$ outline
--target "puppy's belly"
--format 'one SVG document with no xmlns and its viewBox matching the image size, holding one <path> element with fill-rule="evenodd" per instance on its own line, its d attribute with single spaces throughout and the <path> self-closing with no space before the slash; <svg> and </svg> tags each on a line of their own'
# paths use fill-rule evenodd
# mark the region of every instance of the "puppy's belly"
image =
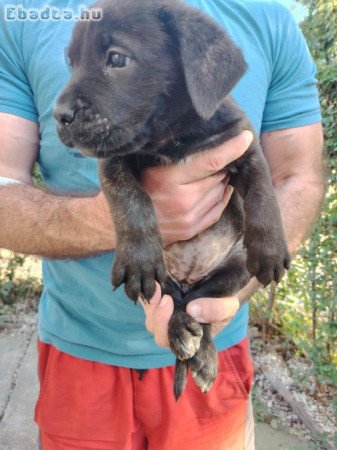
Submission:
<svg viewBox="0 0 337 450">
<path fill-rule="evenodd" d="M 236 242 L 239 236 L 230 225 L 226 230 L 216 225 L 206 230 L 188 241 L 174 243 L 164 249 L 164 258 L 167 269 L 172 278 L 181 283 L 191 285 L 205 277 L 214 269 L 222 263 Z"/>
</svg>

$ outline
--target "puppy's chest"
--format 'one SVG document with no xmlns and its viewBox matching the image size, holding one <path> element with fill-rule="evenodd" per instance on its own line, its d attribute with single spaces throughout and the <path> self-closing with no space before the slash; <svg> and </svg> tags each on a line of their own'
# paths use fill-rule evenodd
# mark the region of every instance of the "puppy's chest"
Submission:
<svg viewBox="0 0 337 450">
<path fill-rule="evenodd" d="M 226 219 L 224 214 L 218 223 L 188 241 L 174 243 L 164 249 L 164 258 L 167 269 L 172 278 L 181 283 L 192 285 L 206 276 L 223 262 L 238 239 L 239 234 Z"/>
</svg>

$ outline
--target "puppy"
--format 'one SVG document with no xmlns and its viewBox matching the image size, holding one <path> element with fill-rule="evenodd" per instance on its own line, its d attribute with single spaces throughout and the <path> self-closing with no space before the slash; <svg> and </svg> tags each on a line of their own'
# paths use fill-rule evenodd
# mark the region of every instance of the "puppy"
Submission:
<svg viewBox="0 0 337 450">
<path fill-rule="evenodd" d="M 59 98 L 54 111 L 60 138 L 69 147 L 76 146 L 87 155 L 99 158 L 99 174 L 102 187 L 111 209 L 117 236 L 116 253 L 111 282 L 117 287 L 124 283 L 127 295 L 135 302 L 141 296 L 149 301 L 155 292 L 155 281 L 159 281 L 163 292 L 173 296 L 175 309 L 169 324 L 169 339 L 171 348 L 177 358 L 174 385 L 175 397 L 179 398 L 185 386 L 188 368 L 203 393 L 209 390 L 217 374 L 217 356 L 208 325 L 198 323 L 185 312 L 187 302 L 200 297 L 221 297 L 235 295 L 254 275 L 264 285 L 281 279 L 290 262 L 279 211 L 268 169 L 256 135 L 245 155 L 223 169 L 230 175 L 230 183 L 235 189 L 228 206 L 217 223 L 191 240 L 163 247 L 151 199 L 139 186 L 140 174 L 145 167 L 180 162 L 192 154 L 210 149 L 237 135 L 244 129 L 253 130 L 244 114 L 228 94 L 246 71 L 246 65 L 240 50 L 218 25 L 199 11 L 176 0 L 101 0 L 93 6 L 104 10 L 101 22 L 79 22 L 75 27 L 68 54 L 73 75 Z"/>
</svg>

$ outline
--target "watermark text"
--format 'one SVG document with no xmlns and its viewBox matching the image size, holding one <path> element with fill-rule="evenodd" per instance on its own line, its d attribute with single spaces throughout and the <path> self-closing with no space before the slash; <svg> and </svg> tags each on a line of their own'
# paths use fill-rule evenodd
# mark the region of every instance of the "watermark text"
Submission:
<svg viewBox="0 0 337 450">
<path fill-rule="evenodd" d="M 84 5 L 79 5 L 77 10 L 71 9 L 70 8 L 60 9 L 54 6 L 47 5 L 41 8 L 27 8 L 22 5 L 9 4 L 5 6 L 4 11 L 5 12 L 4 16 L 6 21 L 38 21 L 42 20 L 53 21 L 97 21 L 101 20 L 103 16 L 103 12 L 101 8 L 93 8 L 89 9 Z"/>
</svg>

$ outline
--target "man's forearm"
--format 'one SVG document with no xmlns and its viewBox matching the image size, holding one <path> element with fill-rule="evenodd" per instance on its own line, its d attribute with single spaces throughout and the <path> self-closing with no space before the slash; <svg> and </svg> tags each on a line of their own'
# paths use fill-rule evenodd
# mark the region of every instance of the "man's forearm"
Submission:
<svg viewBox="0 0 337 450">
<path fill-rule="evenodd" d="M 112 223 L 108 214 L 104 214 L 101 208 L 97 207 L 96 198 L 92 197 L 86 198 L 64 197 L 48 194 L 30 185 L 18 184 L 12 184 L 0 187 L 0 248 L 4 248 L 21 253 L 56 258 L 66 258 L 81 257 L 106 251 L 115 247 L 115 238 Z"/>
<path fill-rule="evenodd" d="M 311 229 L 313 223 L 319 213 L 324 193 L 324 181 L 318 172 L 317 177 L 295 176 L 290 177 L 280 182 L 275 188 L 276 194 L 280 208 L 283 223 L 289 250 L 293 254 L 297 251 L 299 247 L 308 235 Z M 254 277 L 238 294 L 240 302 L 246 300 L 257 290 L 260 285 Z"/>
<path fill-rule="evenodd" d="M 317 173 L 316 176 L 293 176 L 278 184 L 275 189 L 281 212 L 282 219 L 290 252 L 294 254 L 303 242 L 308 236 L 312 228 L 313 223 L 318 217 L 321 208 L 325 190 L 325 183 L 323 175 Z"/>
</svg>

